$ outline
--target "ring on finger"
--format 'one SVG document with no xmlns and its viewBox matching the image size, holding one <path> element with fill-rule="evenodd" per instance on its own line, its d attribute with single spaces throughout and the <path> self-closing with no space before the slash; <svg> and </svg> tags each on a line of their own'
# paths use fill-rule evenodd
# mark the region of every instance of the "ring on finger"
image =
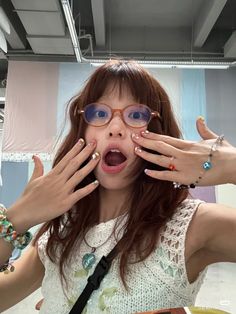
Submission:
<svg viewBox="0 0 236 314">
<path fill-rule="evenodd" d="M 171 162 L 174 160 L 174 157 L 171 157 L 169 165 L 168 164 L 168 169 L 172 171 L 175 171 L 176 169 L 175 165 Z"/>
</svg>

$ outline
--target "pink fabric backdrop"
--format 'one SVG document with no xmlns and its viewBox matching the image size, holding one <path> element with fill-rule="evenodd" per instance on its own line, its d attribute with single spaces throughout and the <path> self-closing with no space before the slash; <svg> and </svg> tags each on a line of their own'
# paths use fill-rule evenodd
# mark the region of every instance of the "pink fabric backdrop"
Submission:
<svg viewBox="0 0 236 314">
<path fill-rule="evenodd" d="M 59 63 L 30 62 L 18 61 L 9 61 L 6 95 L 5 117 L 3 135 L 3 143 L 2 147 L 3 155 L 13 155 L 16 153 L 51 153 L 56 136 L 57 128 L 57 104 Z"/>
</svg>

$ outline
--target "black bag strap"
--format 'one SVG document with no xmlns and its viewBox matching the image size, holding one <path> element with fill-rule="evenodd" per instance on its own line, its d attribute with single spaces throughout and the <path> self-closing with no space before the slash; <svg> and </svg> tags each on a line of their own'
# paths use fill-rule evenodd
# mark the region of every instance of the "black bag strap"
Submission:
<svg viewBox="0 0 236 314">
<path fill-rule="evenodd" d="M 86 286 L 78 298 L 76 302 L 73 307 L 69 313 L 70 314 L 78 314 L 82 313 L 83 310 L 87 303 L 87 302 L 91 295 L 93 291 L 99 288 L 101 282 L 105 276 L 108 272 L 110 268 L 112 261 L 117 254 L 117 250 L 116 249 L 118 244 L 116 244 L 116 245 L 108 255 L 101 258 L 95 269 L 93 273 L 87 280 L 88 281 Z"/>
</svg>

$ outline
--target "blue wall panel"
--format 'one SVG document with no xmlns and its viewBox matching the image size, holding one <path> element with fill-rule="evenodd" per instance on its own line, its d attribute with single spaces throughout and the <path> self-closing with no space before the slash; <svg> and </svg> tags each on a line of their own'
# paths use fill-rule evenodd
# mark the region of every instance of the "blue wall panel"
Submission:
<svg viewBox="0 0 236 314">
<path fill-rule="evenodd" d="M 0 202 L 4 204 L 7 208 L 11 205 L 17 200 L 24 190 L 26 185 L 27 185 L 28 179 L 28 162 L 13 162 L 3 161 L 2 163 L 2 167 L 1 171 L 3 184 L 0 188 Z"/>
<path fill-rule="evenodd" d="M 205 71 L 200 69 L 187 69 L 182 71 L 182 77 L 181 100 L 181 112 L 183 133 L 185 138 L 189 140 L 199 140 L 200 136 L 196 130 L 196 120 L 198 116 L 204 116 L 206 120 L 206 102 L 205 79 Z"/>
</svg>

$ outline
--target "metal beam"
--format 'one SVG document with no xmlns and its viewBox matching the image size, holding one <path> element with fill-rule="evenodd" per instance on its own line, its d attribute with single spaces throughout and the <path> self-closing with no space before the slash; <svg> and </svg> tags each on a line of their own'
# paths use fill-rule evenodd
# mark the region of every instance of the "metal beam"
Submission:
<svg viewBox="0 0 236 314">
<path fill-rule="evenodd" d="M 224 47 L 224 56 L 227 58 L 236 58 L 236 31 L 234 31 L 226 43 Z"/>
<path fill-rule="evenodd" d="M 211 0 L 207 1 L 203 1 L 203 5 L 201 9 L 198 17 L 194 25 L 194 32 L 193 45 L 196 47 L 202 47 L 205 42 L 215 23 L 217 19 L 225 5 L 227 1 L 228 0 Z"/>
<path fill-rule="evenodd" d="M 106 41 L 105 30 L 105 19 L 104 4 L 104 0 L 91 0 L 92 11 L 94 26 L 95 38 L 97 47 L 100 47 L 105 46 Z"/>
<path fill-rule="evenodd" d="M 5 33 L 5 37 L 12 49 L 25 49 L 27 45 L 26 34 L 25 30 L 17 14 L 14 10 L 14 8 L 11 2 L 12 1 L 4 1 L 0 0 L 0 5 L 3 9 L 8 19 L 10 27 L 10 34 Z"/>
</svg>

